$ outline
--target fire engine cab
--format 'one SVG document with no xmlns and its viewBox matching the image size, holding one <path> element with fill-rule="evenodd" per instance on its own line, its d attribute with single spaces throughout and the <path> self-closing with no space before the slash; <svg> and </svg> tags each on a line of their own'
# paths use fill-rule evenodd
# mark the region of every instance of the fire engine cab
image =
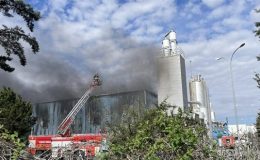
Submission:
<svg viewBox="0 0 260 160">
<path fill-rule="evenodd" d="M 225 148 L 231 149 L 235 148 L 235 137 L 233 136 L 222 136 L 221 140 L 222 144 Z"/>
</svg>

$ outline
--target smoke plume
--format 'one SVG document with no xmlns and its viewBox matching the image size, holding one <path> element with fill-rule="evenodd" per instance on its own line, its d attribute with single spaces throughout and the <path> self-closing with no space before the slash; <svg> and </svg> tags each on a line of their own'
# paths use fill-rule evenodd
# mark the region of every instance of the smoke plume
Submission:
<svg viewBox="0 0 260 160">
<path fill-rule="evenodd" d="M 129 38 L 122 34 L 112 32 L 107 35 L 106 36 L 105 40 L 98 42 L 94 45 L 90 46 L 85 44 L 82 48 L 75 50 L 75 53 L 61 53 L 52 48 L 51 53 L 44 53 L 48 44 L 41 46 L 41 52 L 37 55 L 28 57 L 29 61 L 27 66 L 23 67 L 17 65 L 16 70 L 11 74 L 0 70 L 0 86 L 10 87 L 26 99 L 34 103 L 74 98 L 80 97 L 86 89 L 90 80 L 95 73 L 99 73 L 102 78 L 103 84 L 95 94 L 103 94 L 146 89 L 152 91 L 156 91 L 157 71 L 156 55 L 158 54 L 159 48 L 153 45 L 139 43 Z"/>
</svg>

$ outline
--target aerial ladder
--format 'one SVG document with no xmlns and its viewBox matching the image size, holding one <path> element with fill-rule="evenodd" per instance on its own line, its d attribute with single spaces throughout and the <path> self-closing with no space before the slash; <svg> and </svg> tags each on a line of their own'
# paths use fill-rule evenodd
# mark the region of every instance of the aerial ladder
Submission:
<svg viewBox="0 0 260 160">
<path fill-rule="evenodd" d="M 66 117 L 61 123 L 58 128 L 57 133 L 58 134 L 62 136 L 68 136 L 70 135 L 70 131 L 69 129 L 75 118 L 78 113 L 84 106 L 88 99 L 89 99 L 90 95 L 92 92 L 96 87 L 101 85 L 102 83 L 100 79 L 98 74 L 94 75 L 92 83 L 91 82 L 90 87 L 80 99 L 72 109 L 68 115 Z"/>
<path fill-rule="evenodd" d="M 70 128 L 78 113 L 85 105 L 94 89 L 99 86 L 103 84 L 102 83 L 98 74 L 95 74 L 91 83 L 89 87 L 82 97 L 80 99 L 65 118 L 60 124 L 58 127 L 56 135 L 48 135 L 32 136 L 34 135 L 29 136 L 29 145 L 28 150 L 32 155 L 36 155 L 38 153 L 44 153 L 47 151 L 51 151 L 52 153 L 52 157 L 58 157 L 60 150 L 61 149 L 66 150 L 67 145 L 73 146 L 73 143 L 80 147 L 80 143 L 84 145 L 81 145 L 80 151 L 84 151 L 85 156 L 90 153 L 93 157 L 95 155 L 97 148 L 101 148 L 96 146 L 100 144 L 94 145 L 86 145 L 87 143 L 85 142 L 92 142 L 94 141 L 100 143 L 103 139 L 103 135 L 101 134 L 78 134 L 74 135 L 70 133 Z"/>
</svg>

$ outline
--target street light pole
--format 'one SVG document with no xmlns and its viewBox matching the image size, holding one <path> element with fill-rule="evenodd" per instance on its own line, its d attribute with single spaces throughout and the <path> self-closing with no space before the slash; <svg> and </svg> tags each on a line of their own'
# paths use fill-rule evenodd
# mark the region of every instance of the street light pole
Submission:
<svg viewBox="0 0 260 160">
<path fill-rule="evenodd" d="M 245 43 L 244 43 L 240 45 L 233 53 L 230 59 L 230 67 L 231 83 L 232 88 L 233 100 L 234 109 L 235 117 L 236 125 L 237 135 L 239 138 L 239 133 L 238 120 L 237 105 L 235 92 L 234 83 L 233 77 L 232 64 L 233 57 L 237 50 L 245 45 Z"/>
</svg>

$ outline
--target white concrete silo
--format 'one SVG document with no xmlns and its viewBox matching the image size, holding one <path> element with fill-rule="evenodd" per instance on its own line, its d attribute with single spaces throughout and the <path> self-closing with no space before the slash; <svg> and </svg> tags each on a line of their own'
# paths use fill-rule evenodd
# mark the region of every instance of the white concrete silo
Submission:
<svg viewBox="0 0 260 160">
<path fill-rule="evenodd" d="M 192 108 L 194 113 L 198 114 L 201 119 L 204 119 L 205 124 L 210 125 L 212 120 L 211 119 L 211 105 L 210 103 L 208 89 L 205 80 L 199 75 L 195 75 L 197 76 L 193 76 L 189 83 L 190 95 L 191 106 Z"/>
<path fill-rule="evenodd" d="M 162 42 L 162 51 L 158 59 L 159 67 L 158 80 L 159 78 L 158 91 L 158 102 L 159 104 L 165 100 L 169 104 L 176 107 L 168 110 L 169 115 L 172 111 L 175 115 L 180 107 L 183 111 L 183 109 L 188 106 L 187 94 L 186 77 L 185 60 L 183 56 L 183 51 L 178 47 L 176 38 L 176 34 L 174 31 L 170 31 L 170 32 L 166 34 L 163 41 Z"/>
</svg>

